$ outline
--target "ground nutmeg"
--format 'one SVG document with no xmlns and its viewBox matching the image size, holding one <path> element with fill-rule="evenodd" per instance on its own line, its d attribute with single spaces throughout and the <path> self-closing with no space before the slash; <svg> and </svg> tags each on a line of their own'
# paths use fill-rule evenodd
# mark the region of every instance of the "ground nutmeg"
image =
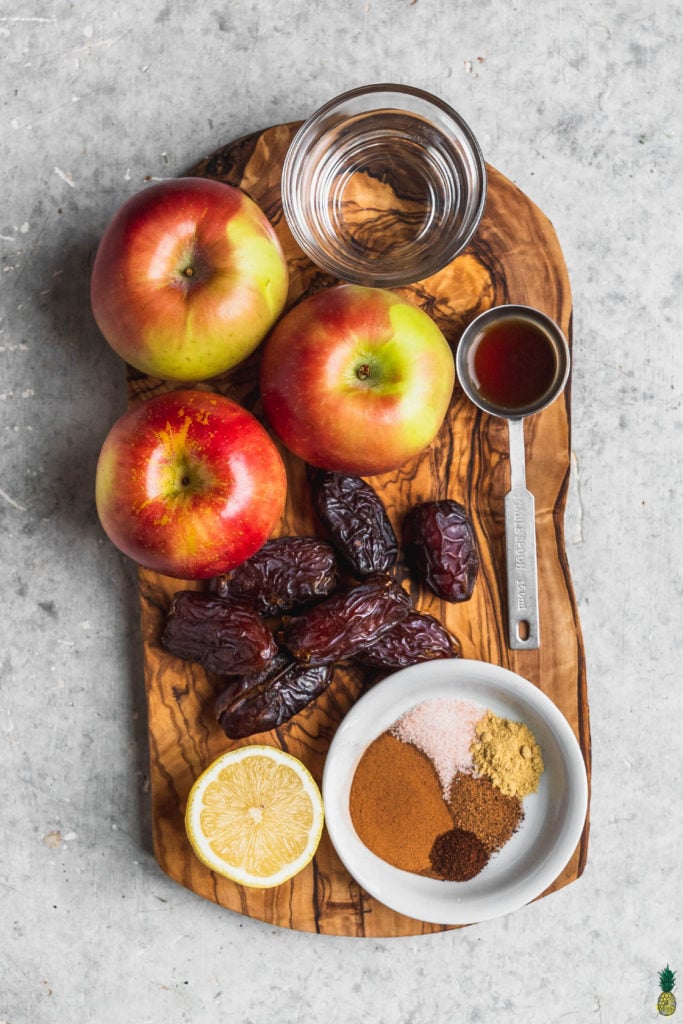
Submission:
<svg viewBox="0 0 683 1024">
<path fill-rule="evenodd" d="M 486 776 L 477 776 L 470 773 L 460 772 L 454 777 L 449 794 L 448 803 L 455 826 L 475 834 L 491 853 L 501 849 L 518 829 L 524 817 L 523 804 L 520 798 L 505 794 Z"/>
</svg>

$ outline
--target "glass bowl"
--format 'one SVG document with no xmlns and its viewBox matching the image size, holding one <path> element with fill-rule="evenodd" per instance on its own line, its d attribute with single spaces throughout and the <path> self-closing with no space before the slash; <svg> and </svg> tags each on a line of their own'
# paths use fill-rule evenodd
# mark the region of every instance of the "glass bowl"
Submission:
<svg viewBox="0 0 683 1024">
<path fill-rule="evenodd" d="M 305 121 L 294 137 L 285 157 L 282 178 L 282 201 L 285 218 L 298 245 L 319 268 L 344 281 L 389 288 L 402 286 L 432 276 L 453 260 L 467 245 L 479 225 L 486 197 L 486 167 L 479 145 L 467 124 L 450 106 L 429 93 L 403 85 L 381 84 L 354 89 L 330 100 Z"/>
</svg>

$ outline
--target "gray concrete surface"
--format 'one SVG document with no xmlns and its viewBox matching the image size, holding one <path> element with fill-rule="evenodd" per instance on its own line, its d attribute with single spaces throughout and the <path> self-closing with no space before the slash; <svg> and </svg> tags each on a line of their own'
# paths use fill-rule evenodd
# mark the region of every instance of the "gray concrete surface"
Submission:
<svg viewBox="0 0 683 1024">
<path fill-rule="evenodd" d="M 484 1022 L 639 1024 L 657 1017 L 658 972 L 666 963 L 683 972 L 681 774 L 683 691 L 681 684 L 681 288 L 680 3 L 630 0 L 512 4 L 502 0 L 348 0 L 346 4 L 233 0 L 100 4 L 96 0 L 0 2 L 2 149 L 0 391 L 2 612 L 0 616 L 0 1024 L 215 1022 Z M 149 177 L 176 176 L 220 144 L 257 128 L 303 116 L 348 86 L 383 80 L 407 82 L 440 94 L 470 121 L 490 162 L 519 185 L 552 219 L 564 249 L 574 292 L 573 473 L 567 521 L 568 549 L 586 642 L 594 750 L 592 839 L 587 870 L 580 882 L 511 916 L 428 938 L 373 941 L 326 938 L 276 929 L 220 909 L 167 880 L 150 851 L 146 732 L 134 568 L 107 543 L 96 520 L 92 476 L 99 445 L 126 401 L 122 366 L 100 337 L 88 307 L 88 278 L 98 237 L 113 211 Z"/>
</svg>

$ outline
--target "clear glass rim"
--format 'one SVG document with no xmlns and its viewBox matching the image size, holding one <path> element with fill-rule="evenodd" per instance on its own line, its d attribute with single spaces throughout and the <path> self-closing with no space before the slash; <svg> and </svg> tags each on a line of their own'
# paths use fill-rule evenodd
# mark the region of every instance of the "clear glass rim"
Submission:
<svg viewBox="0 0 683 1024">
<path fill-rule="evenodd" d="M 289 146 L 283 164 L 281 187 L 283 213 L 296 242 L 308 257 L 321 269 L 340 279 L 357 283 L 379 284 L 388 287 L 398 287 L 429 277 L 445 267 L 466 248 L 479 226 L 485 205 L 487 192 L 487 174 L 486 165 L 479 143 L 466 121 L 445 101 L 425 90 L 408 85 L 393 83 L 376 83 L 351 89 L 332 98 L 319 107 L 300 125 Z M 404 109 L 409 113 L 418 113 L 414 106 L 421 105 L 425 108 L 419 112 L 426 120 L 433 111 L 432 123 L 439 131 L 448 135 L 457 151 L 462 152 L 473 170 L 474 187 L 474 202 L 467 216 L 464 229 L 455 237 L 434 248 L 431 260 L 421 259 L 413 273 L 407 274 L 404 268 L 395 269 L 388 265 L 381 267 L 364 262 L 357 254 L 349 254 L 349 263 L 344 265 L 320 246 L 297 209 L 301 166 L 305 160 L 307 148 L 314 142 L 321 127 L 339 110 L 339 122 L 364 110 L 348 112 L 343 108 L 365 98 L 369 100 L 365 110 Z"/>
</svg>

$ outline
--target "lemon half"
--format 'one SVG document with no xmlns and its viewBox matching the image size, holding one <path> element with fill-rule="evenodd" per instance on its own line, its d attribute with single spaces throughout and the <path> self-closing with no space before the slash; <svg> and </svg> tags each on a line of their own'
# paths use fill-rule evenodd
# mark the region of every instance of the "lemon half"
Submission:
<svg viewBox="0 0 683 1024">
<path fill-rule="evenodd" d="M 320 841 L 324 817 L 321 793 L 313 777 L 301 761 L 276 747 L 250 745 L 227 752 L 215 760 L 196 780 L 189 794 L 185 817 L 185 826 L 189 841 L 197 857 L 211 870 L 241 885 L 259 888 L 274 887 L 293 877 L 311 861 Z"/>
</svg>

